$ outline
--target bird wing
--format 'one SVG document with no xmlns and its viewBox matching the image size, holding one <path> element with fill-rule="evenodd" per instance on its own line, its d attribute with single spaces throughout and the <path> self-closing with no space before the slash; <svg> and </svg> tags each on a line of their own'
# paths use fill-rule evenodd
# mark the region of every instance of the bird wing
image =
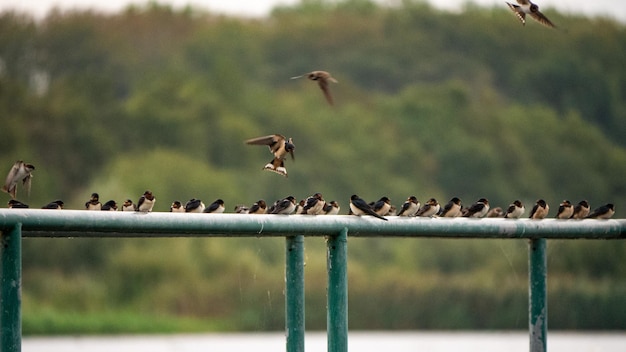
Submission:
<svg viewBox="0 0 626 352">
<path fill-rule="evenodd" d="M 329 88 L 328 79 L 323 78 L 319 78 L 318 80 L 318 84 L 324 95 L 327 101 L 330 105 L 334 105 L 334 102 Z"/>
<path fill-rule="evenodd" d="M 5 183 L 2 188 L 3 191 L 8 193 L 13 194 L 14 191 L 17 183 L 15 179 L 16 179 L 18 172 L 19 172 L 20 162 L 18 161 L 13 165 L 6 178 Z"/>
<path fill-rule="evenodd" d="M 532 18 L 544 25 L 551 28 L 555 28 L 556 26 L 544 15 L 540 12 L 538 11 L 530 14 Z"/>
<path fill-rule="evenodd" d="M 528 5 L 530 4 L 529 0 L 517 0 L 517 3 L 521 5 Z"/>
<path fill-rule="evenodd" d="M 524 12 L 519 10 L 519 6 L 506 2 L 506 3 L 514 13 L 523 25 L 525 25 L 525 14 Z"/>
<path fill-rule="evenodd" d="M 281 140 L 285 140 L 285 137 L 279 134 L 272 134 L 274 135 L 269 135 L 255 138 L 249 139 L 245 141 L 246 144 L 257 145 L 268 145 L 268 146 L 278 142 Z"/>
</svg>

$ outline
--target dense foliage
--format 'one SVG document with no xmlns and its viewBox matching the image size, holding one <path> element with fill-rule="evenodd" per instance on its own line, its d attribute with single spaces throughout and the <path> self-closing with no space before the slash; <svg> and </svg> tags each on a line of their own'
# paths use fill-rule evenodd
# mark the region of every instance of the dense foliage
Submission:
<svg viewBox="0 0 626 352">
<path fill-rule="evenodd" d="M 593 207 L 609 202 L 616 203 L 618 218 L 626 214 L 626 139 L 626 28 L 613 20 L 564 15 L 545 10 L 560 29 L 552 30 L 533 22 L 522 27 L 506 7 L 486 8 L 467 5 L 460 14 L 440 11 L 421 1 L 404 1 L 391 8 L 363 0 L 305 0 L 293 7 L 277 7 L 268 18 L 249 19 L 220 16 L 196 9 L 177 10 L 154 3 L 110 15 L 87 12 L 53 12 L 40 22 L 16 12 L 0 13 L 0 166 L 22 159 L 37 165 L 31 197 L 18 190 L 20 199 L 36 207 L 61 197 L 69 208 L 80 209 L 93 191 L 105 200 L 135 198 L 150 188 L 158 199 L 155 211 L 166 211 L 173 200 L 224 198 L 228 209 L 263 198 L 269 202 L 291 194 L 301 199 L 316 192 L 339 202 L 345 215 L 351 193 L 373 200 L 387 194 L 397 206 L 410 194 L 443 202 L 456 195 L 468 204 L 483 196 L 501 208 L 519 198 L 530 208 L 537 198 L 547 199 L 554 212 L 561 200 L 589 200 Z M 131 311 L 149 315 L 212 319 L 211 329 L 280 330 L 283 325 L 283 242 L 277 239 L 96 240 L 25 240 L 24 245 L 24 332 L 117 331 L 108 324 L 70 323 L 80 317 Z M 350 327 L 358 329 L 391 328 L 526 328 L 526 245 L 521 241 L 473 241 L 353 239 L 350 245 Z M 550 328 L 623 329 L 626 268 L 621 263 L 626 246 L 621 242 L 550 242 Z M 325 251 L 321 239 L 307 239 L 307 328 L 325 328 Z M 295 138 L 296 162 L 287 161 L 288 179 L 260 170 L 271 157 L 266 148 L 244 146 L 244 139 L 275 133 Z M 341 82 L 330 86 L 337 105 L 330 108 L 313 82 L 288 78 L 316 69 L 328 70 Z"/>
</svg>

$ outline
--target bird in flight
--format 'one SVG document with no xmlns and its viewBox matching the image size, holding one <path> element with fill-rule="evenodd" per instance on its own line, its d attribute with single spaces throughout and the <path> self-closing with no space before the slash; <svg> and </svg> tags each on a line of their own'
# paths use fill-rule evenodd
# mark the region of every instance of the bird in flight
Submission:
<svg viewBox="0 0 626 352">
<path fill-rule="evenodd" d="M 335 105 L 329 88 L 329 82 L 338 83 L 336 79 L 331 76 L 331 74 L 325 71 L 312 71 L 312 72 L 298 76 L 291 77 L 291 79 L 297 79 L 306 76 L 309 80 L 317 81 L 318 85 L 322 91 L 327 101 L 331 105 Z"/>
<path fill-rule="evenodd" d="M 552 28 L 556 27 L 548 18 L 539 11 L 539 7 L 535 4 L 528 0 L 517 0 L 518 5 L 507 2 L 506 3 L 519 19 L 524 26 L 526 22 L 526 14 L 530 15 L 533 19 L 546 26 Z"/>
<path fill-rule="evenodd" d="M 278 134 L 272 134 L 274 135 L 269 135 L 246 140 L 245 143 L 252 145 L 267 145 L 274 157 L 269 163 L 265 165 L 263 169 L 277 173 L 283 176 L 287 177 L 287 171 L 284 165 L 284 161 L 287 154 L 291 155 L 292 160 L 295 160 L 294 154 L 295 146 L 291 138 L 288 139 L 282 135 Z"/>
<path fill-rule="evenodd" d="M 30 193 L 32 175 L 32 171 L 35 169 L 34 165 L 26 163 L 20 160 L 15 162 L 8 174 L 6 178 L 5 184 L 3 185 L 2 190 L 10 195 L 14 200 L 16 197 L 17 185 L 20 180 L 27 191 L 27 193 Z"/>
</svg>

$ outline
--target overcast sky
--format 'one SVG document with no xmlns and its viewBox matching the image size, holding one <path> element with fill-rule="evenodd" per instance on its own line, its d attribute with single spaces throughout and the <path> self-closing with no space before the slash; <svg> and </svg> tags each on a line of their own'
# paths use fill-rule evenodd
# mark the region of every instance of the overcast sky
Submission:
<svg viewBox="0 0 626 352">
<path fill-rule="evenodd" d="M 144 4 L 148 0 L 0 0 L 0 11 L 7 9 L 18 9 L 32 13 L 38 18 L 44 17 L 49 10 L 55 6 L 64 9 L 80 8 L 84 9 L 89 8 L 109 12 L 119 11 L 131 3 Z M 262 16 L 268 13 L 276 4 L 291 4 L 299 2 L 299 0 L 160 0 L 156 2 L 171 4 L 176 7 L 182 7 L 189 4 L 212 11 L 238 15 L 253 16 Z M 566 14 L 586 14 L 590 16 L 601 15 L 614 17 L 626 24 L 626 0 L 534 0 L 543 9 L 553 7 Z M 462 6 L 467 0 L 429 0 L 430 3 L 439 8 L 452 9 Z M 503 0 L 471 0 L 477 4 L 491 6 L 506 6 Z M 400 0 L 380 0 L 378 2 L 392 4 Z M 507 0 L 512 3 L 516 0 Z"/>
</svg>

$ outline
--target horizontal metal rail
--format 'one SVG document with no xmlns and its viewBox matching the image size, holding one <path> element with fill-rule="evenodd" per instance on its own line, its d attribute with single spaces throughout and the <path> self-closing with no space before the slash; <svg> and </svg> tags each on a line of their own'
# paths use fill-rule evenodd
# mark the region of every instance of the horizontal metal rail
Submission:
<svg viewBox="0 0 626 352">
<path fill-rule="evenodd" d="M 412 237 L 529 239 L 529 318 L 530 352 L 545 351 L 547 344 L 547 274 L 546 253 L 547 239 L 626 239 L 626 219 L 604 220 L 562 220 L 435 218 L 415 218 L 389 217 L 387 222 L 372 217 L 343 216 L 207 214 L 152 213 L 25 209 L 0 209 L 0 351 L 21 351 L 21 238 L 26 237 L 252 237 L 270 236 L 286 238 L 285 302 L 286 348 L 288 352 L 304 351 L 304 236 L 327 236 L 328 294 L 327 314 L 328 348 L 329 352 L 347 352 L 348 317 L 347 286 L 347 237 Z"/>
</svg>

